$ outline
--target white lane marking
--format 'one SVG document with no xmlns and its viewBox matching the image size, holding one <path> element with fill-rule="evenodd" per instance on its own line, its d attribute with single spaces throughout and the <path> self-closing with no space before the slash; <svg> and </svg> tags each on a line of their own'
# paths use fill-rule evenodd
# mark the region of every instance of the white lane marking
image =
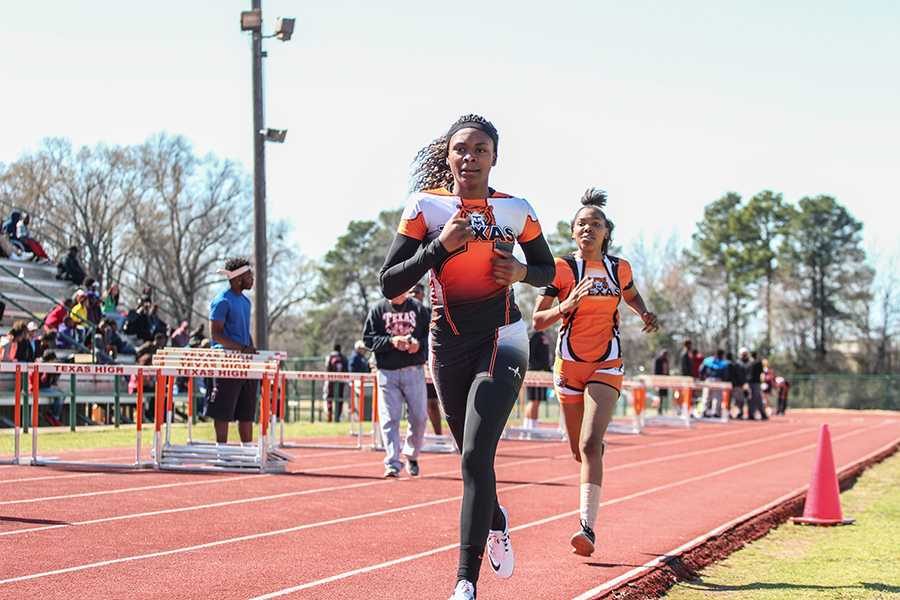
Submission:
<svg viewBox="0 0 900 600">
<path fill-rule="evenodd" d="M 99 568 L 110 565 L 189 552 L 229 544 L 265 538 L 328 525 L 339 524 L 371 517 L 459 500 L 463 496 L 454 496 L 412 505 L 408 505 L 360 515 L 360 514 L 270 531 L 224 539 L 197 545 L 114 559 L 0 580 L 0 585 L 66 573 Z M 679 460 L 693 455 L 709 453 L 709 448 L 693 452 L 654 458 L 611 468 L 610 471 L 636 467 L 652 463 Z M 752 440 L 718 448 L 724 450 L 766 442 L 783 437 L 800 433 L 796 430 L 772 436 L 763 437 Z M 502 488 L 497 491 L 506 491 L 525 488 L 546 483 L 542 482 L 519 484 Z M 577 473 L 554 478 L 546 481 L 559 481 L 580 477 Z M 754 464 L 754 462 L 748 462 L 727 469 L 722 472 Z M 548 519 L 553 520 L 574 514 L 568 512 Z M 522 462 L 542 461 L 547 459 L 541 458 Z M 606 505 L 616 503 L 615 499 L 603 504 Z M 681 484 L 676 482 L 667 486 L 680 485 Z M 706 473 L 701 479 L 712 475 Z M 771 456 L 760 460 L 771 460 Z M 802 450 L 815 445 L 814 444 L 800 449 Z M 842 439 L 836 435 L 835 440 Z M 517 529 L 526 528 L 520 525 Z M 666 485 L 658 489 L 666 489 Z M 536 522 L 528 526 L 540 523 Z"/>
<path fill-rule="evenodd" d="M 690 541 L 651 560 L 623 574 L 577 596 L 572 600 L 591 600 L 597 595 L 611 590 L 641 574 L 658 566 L 667 560 L 683 553 L 713 537 L 731 529 L 735 526 L 775 507 L 804 493 L 810 485 L 805 485 L 795 489 L 771 502 L 763 506 L 748 512 L 695 538 Z M 850 469 L 895 446 L 898 442 L 892 442 L 861 458 L 850 462 L 838 468 L 839 473 Z"/>
<path fill-rule="evenodd" d="M 458 548 L 458 544 L 452 544 L 415 554 L 341 573 L 325 578 L 298 585 L 251 598 L 251 600 L 267 600 L 330 583 L 357 575 L 370 572 Z M 800 448 L 768 456 L 722 469 L 702 475 L 666 484 L 603 502 L 599 506 L 609 506 L 645 496 L 651 494 L 716 476 L 756 464 L 799 453 L 815 448 L 816 444 L 811 444 Z M 518 531 L 541 525 L 579 514 L 579 510 L 573 510 L 510 528 L 510 531 Z M 859 434 L 868 430 L 864 429 L 839 436 L 834 436 L 834 441 Z"/>
<path fill-rule="evenodd" d="M 375 481 L 341 486 L 335 486 L 238 499 L 213 503 L 108 517 L 76 522 L 12 530 L 0 533 L 0 537 L 24 534 L 76 526 L 80 526 L 184 512 L 279 499 L 290 497 L 394 483 L 383 481 Z M 667 461 L 670 457 L 659 457 L 608 468 L 608 472 Z M 497 468 L 508 467 L 548 460 L 554 460 L 568 457 L 569 453 L 500 464 Z M 808 431 L 815 428 L 809 427 L 764 438 L 768 441 Z M 730 449 L 754 444 L 759 441 L 756 439 L 717 448 L 718 449 Z M 458 469 L 424 475 L 423 479 L 456 474 Z M 681 454 L 682 458 L 708 453 L 708 448 Z M 340 467 L 323 467 L 302 472 L 309 472 L 337 470 Z M 365 466 L 371 463 L 366 462 L 339 466 L 343 468 Z M 541 447 L 530 445 L 525 448 Z M 442 455 L 440 458 L 455 455 Z M 660 442 L 666 445 L 672 442 Z M 618 450 L 626 450 L 633 447 Z"/>
<path fill-rule="evenodd" d="M 0 506 L 24 504 L 65 499 L 91 497 L 141 491 L 172 488 L 196 485 L 206 485 L 219 483 L 230 482 L 253 478 L 265 477 L 266 475 L 255 474 L 249 475 L 210 479 L 194 480 L 186 482 L 181 482 L 124 488 L 63 495 L 5 501 L 0 502 Z"/>
</svg>

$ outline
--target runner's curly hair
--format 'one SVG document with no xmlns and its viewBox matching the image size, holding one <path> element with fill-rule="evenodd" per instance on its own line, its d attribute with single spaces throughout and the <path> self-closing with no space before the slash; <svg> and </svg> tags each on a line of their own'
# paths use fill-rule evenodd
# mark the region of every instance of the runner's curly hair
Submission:
<svg viewBox="0 0 900 600">
<path fill-rule="evenodd" d="M 574 226 L 579 213 L 583 210 L 589 208 L 595 210 L 604 220 L 607 226 L 608 231 L 607 236 L 602 245 L 602 253 L 606 256 L 611 240 L 615 225 L 607 216 L 602 209 L 607 204 L 607 195 L 605 191 L 597 188 L 591 187 L 586 190 L 581 199 L 582 207 L 578 209 L 572 219 L 570 226 L 572 232 L 574 233 Z"/>
<path fill-rule="evenodd" d="M 419 151 L 412 162 L 412 170 L 410 178 L 410 188 L 411 192 L 440 188 L 445 188 L 452 191 L 454 181 L 447 161 L 448 155 L 448 143 L 453 134 L 467 126 L 471 126 L 481 130 L 493 139 L 495 158 L 497 153 L 499 141 L 499 135 L 494 125 L 482 116 L 475 114 L 468 114 L 460 117 L 448 130 L 445 134 L 435 139 Z"/>
<path fill-rule="evenodd" d="M 226 259 L 224 267 L 226 271 L 234 271 L 242 267 L 250 265 L 250 261 L 244 257 L 234 257 Z"/>
</svg>

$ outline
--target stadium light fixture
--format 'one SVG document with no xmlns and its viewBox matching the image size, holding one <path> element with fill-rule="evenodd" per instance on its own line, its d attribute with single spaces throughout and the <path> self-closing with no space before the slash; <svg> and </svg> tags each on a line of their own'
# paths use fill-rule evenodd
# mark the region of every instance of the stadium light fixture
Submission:
<svg viewBox="0 0 900 600">
<path fill-rule="evenodd" d="M 294 18 L 282 18 L 280 17 L 276 20 L 276 24 L 274 37 L 284 42 L 289 41 L 291 38 L 294 30 L 295 20 Z"/>
<path fill-rule="evenodd" d="M 287 134 L 287 130 L 285 130 L 268 128 L 259 132 L 263 135 L 266 141 L 277 143 L 283 143 L 285 140 Z"/>
<path fill-rule="evenodd" d="M 261 30 L 262 22 L 261 10 L 257 9 L 247 11 L 242 11 L 240 16 L 241 28 L 242 31 L 252 31 L 257 32 Z"/>
</svg>

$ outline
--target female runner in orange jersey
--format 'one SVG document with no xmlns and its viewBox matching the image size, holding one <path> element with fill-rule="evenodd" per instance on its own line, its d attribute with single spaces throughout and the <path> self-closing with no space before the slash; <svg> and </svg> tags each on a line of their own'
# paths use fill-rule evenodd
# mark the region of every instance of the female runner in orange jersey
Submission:
<svg viewBox="0 0 900 600">
<path fill-rule="evenodd" d="M 533 316 L 533 325 L 536 330 L 545 329 L 562 319 L 554 368 L 554 385 L 563 413 L 569 440 L 575 460 L 581 463 L 580 510 L 581 529 L 570 538 L 574 553 L 585 556 L 592 555 L 595 543 L 594 525 L 599 506 L 603 469 L 604 436 L 620 393 L 624 373 L 620 347 L 618 307 L 622 299 L 644 321 L 643 331 L 649 333 L 658 330 L 657 317 L 647 309 L 633 282 L 631 268 L 627 261 L 607 254 L 614 226 L 602 210 L 607 198 L 603 191 L 591 187 L 581 198 L 582 207 L 572 219 L 571 230 L 577 249 L 573 254 L 556 259 L 556 272 L 553 282 L 542 291 Z"/>
<path fill-rule="evenodd" d="M 514 557 L 509 534 L 509 514 L 497 501 L 494 459 L 497 445 L 524 378 L 528 361 L 527 330 L 513 296 L 512 283 L 521 282 L 538 287 L 548 285 L 553 279 L 554 261 L 532 207 L 525 199 L 495 191 L 488 185 L 490 171 L 496 163 L 499 136 L 492 123 L 477 115 L 465 115 L 417 156 L 411 195 L 381 272 L 381 290 L 388 299 L 405 292 L 430 270 L 433 314 L 429 339 L 429 358 L 438 396 L 461 455 L 463 495 L 461 508 L 459 562 L 452 600 L 474 600 L 483 553 L 487 552 L 493 572 L 503 578 L 513 575 Z M 513 245 L 518 242 L 527 261 L 523 264 L 512 256 Z"/>
</svg>

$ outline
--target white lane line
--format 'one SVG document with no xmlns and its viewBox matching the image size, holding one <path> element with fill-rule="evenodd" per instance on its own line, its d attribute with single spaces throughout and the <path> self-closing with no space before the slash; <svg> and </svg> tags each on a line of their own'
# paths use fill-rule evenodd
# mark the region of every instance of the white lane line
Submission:
<svg viewBox="0 0 900 600">
<path fill-rule="evenodd" d="M 369 518 L 400 511 L 411 510 L 420 507 L 452 502 L 459 500 L 463 496 L 453 496 L 412 505 L 407 505 L 374 512 L 343 517 L 270 531 L 220 540 L 192 546 L 80 565 L 57 570 L 16 577 L 0 581 L 0 585 L 66 573 L 103 567 L 109 565 L 165 556 L 280 535 L 292 533 L 298 531 L 353 521 L 363 518 Z M 607 471 L 626 469 L 653 463 L 680 460 L 693 455 L 707 454 L 710 449 L 703 449 L 698 451 L 654 458 L 611 468 Z M 752 440 L 718 448 L 719 451 L 762 443 L 790 435 L 796 435 L 803 431 L 792 431 L 773 436 L 763 437 Z M 507 491 L 531 487 L 545 483 L 545 481 L 512 485 L 497 490 Z M 553 478 L 546 482 L 559 481 L 580 477 L 578 473 Z M 563 518 L 572 514 L 568 512 L 549 519 Z M 548 459 L 538 458 L 521 462 L 536 462 Z M 750 462 L 733 468 L 740 468 L 754 463 Z M 605 504 L 611 504 L 617 502 L 613 500 Z M 700 478 L 711 476 L 707 474 Z M 811 427 L 806 430 L 816 429 Z"/>
<path fill-rule="evenodd" d="M 0 537 L 24 534 L 76 526 L 81 526 L 185 512 L 280 499 L 290 497 L 380 485 L 391 484 L 395 482 L 379 480 L 378 481 L 310 489 L 263 496 L 259 496 L 177 508 L 100 518 L 90 520 L 12 530 L 0 533 Z M 568 457 L 569 453 L 505 463 L 497 465 L 498 469 L 548 460 L 555 460 Z M 667 461 L 670 457 L 658 457 L 606 469 L 609 472 Z M 811 427 L 767 437 L 766 440 L 773 440 L 815 429 Z M 458 468 L 422 476 L 423 479 L 458 474 Z M 717 448 L 721 449 L 730 449 L 758 443 L 757 439 Z M 684 457 L 706 454 L 710 449 L 703 449 L 680 454 Z M 324 467 L 317 469 L 310 469 L 305 472 L 336 470 L 336 467 Z M 343 467 L 365 466 L 370 463 L 358 463 L 353 465 L 344 465 Z M 456 455 L 442 455 L 441 458 Z M 631 447 L 618 450 L 620 451 L 630 449 Z M 661 442 L 666 445 L 671 442 Z"/>
<path fill-rule="evenodd" d="M 265 477 L 266 475 L 254 474 L 256 475 L 248 475 L 210 479 L 194 480 L 186 482 L 181 482 L 124 488 L 109 490 L 104 490 L 63 495 L 5 501 L 0 502 L 0 506 L 15 505 L 57 500 L 66 499 L 91 497 L 124 493 L 198 485 L 206 485 L 219 483 L 230 482 L 253 478 Z"/>
<path fill-rule="evenodd" d="M 81 473 L 83 474 L 60 475 L 44 476 L 21 478 L 16 479 L 0 480 L 0 484 L 17 483 L 33 481 L 62 479 L 79 478 L 101 475 L 101 473 Z"/>
<path fill-rule="evenodd" d="M 591 600 L 599 594 L 609 591 L 645 572 L 653 569 L 667 560 L 676 557 L 711 538 L 731 529 L 737 525 L 771 509 L 806 492 L 809 485 L 799 487 L 769 503 L 763 506 L 753 510 L 711 530 L 676 548 L 656 557 L 640 566 L 583 593 L 572 600 Z M 839 473 L 843 472 L 861 464 L 896 445 L 898 442 L 891 442 L 859 459 L 849 462 L 837 469 Z"/>
<path fill-rule="evenodd" d="M 433 555 L 457 548 L 459 544 L 453 544 L 402 557 L 388 561 L 341 573 L 325 578 L 298 585 L 251 598 L 251 600 L 266 600 L 320 586 L 340 580 Z M 608 506 L 621 503 L 655 493 L 713 477 L 746 467 L 803 452 L 815 448 L 815 443 L 800 448 L 764 457 L 718 470 L 702 475 L 666 484 L 603 502 L 600 506 Z M 518 531 L 542 525 L 579 514 L 577 509 L 510 528 L 510 531 Z M 864 429 L 839 436 L 834 436 L 834 441 L 860 434 L 868 430 Z"/>
</svg>

